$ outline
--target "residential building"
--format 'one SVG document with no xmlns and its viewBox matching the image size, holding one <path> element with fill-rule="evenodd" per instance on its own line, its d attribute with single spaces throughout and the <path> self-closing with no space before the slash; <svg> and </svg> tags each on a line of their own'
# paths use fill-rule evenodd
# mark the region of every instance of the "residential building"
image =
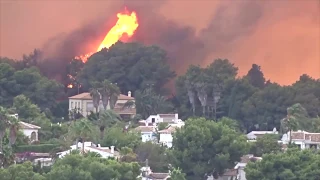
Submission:
<svg viewBox="0 0 320 180">
<path fill-rule="evenodd" d="M 91 142 L 84 142 L 84 151 L 87 152 L 95 152 L 101 155 L 102 158 L 109 158 L 109 157 L 118 159 L 120 157 L 120 153 L 113 148 L 115 148 L 114 146 L 108 147 L 101 147 L 99 144 L 97 145 Z M 71 151 L 78 149 L 78 150 L 82 150 L 82 143 L 80 142 L 79 141 L 78 145 L 79 146 L 75 145 L 70 146 L 71 150 L 70 148 L 69 150 L 57 153 L 59 156 L 59 158 L 63 158 L 66 155 L 70 154 Z"/>
<path fill-rule="evenodd" d="M 291 141 L 302 149 L 307 149 L 311 148 L 320 149 L 320 133 L 311 133 L 306 131 L 302 131 L 301 130 L 297 131 L 294 131 L 292 132 Z M 283 144 L 288 144 L 290 140 L 290 132 L 287 133 L 283 135 L 281 141 L 282 139 Z"/>
<path fill-rule="evenodd" d="M 246 155 L 245 155 L 241 157 L 241 161 L 237 163 L 237 164 L 234 168 L 236 171 L 237 169 L 237 180 L 246 180 L 246 175 L 244 170 L 248 162 L 253 161 L 260 160 L 263 158 L 259 157 L 254 157 L 254 155 L 250 154 Z"/>
<path fill-rule="evenodd" d="M 169 125 L 167 128 L 159 131 L 158 132 L 160 135 L 159 143 L 170 148 L 172 147 L 173 138 L 173 134 L 176 130 L 177 126 L 173 126 Z"/>
<path fill-rule="evenodd" d="M 141 174 L 138 178 L 142 180 L 166 180 L 170 178 L 170 174 L 168 173 L 156 173 L 152 172 L 152 171 L 149 166 L 145 166 L 147 167 L 142 167 L 141 170 L 142 173 Z"/>
<path fill-rule="evenodd" d="M 92 98 L 88 92 L 86 92 L 73 96 L 69 97 L 69 111 L 76 109 L 79 110 L 82 115 L 86 117 L 87 116 L 92 112 L 96 112 L 95 111 L 93 104 Z M 120 94 L 113 110 L 117 113 L 123 117 L 127 116 L 131 117 L 135 115 L 136 114 L 136 110 L 135 106 L 129 107 L 124 107 L 125 103 L 129 101 L 135 101 L 135 100 L 132 96 L 131 98 L 131 93 L 129 90 L 128 95 L 126 95 Z M 103 105 L 101 100 L 99 106 L 99 111 L 104 109 Z M 107 109 L 110 109 L 110 103 L 108 103 Z"/>
<path fill-rule="evenodd" d="M 138 126 L 138 127 L 134 129 L 142 134 L 141 135 L 142 142 L 153 141 L 157 140 L 156 133 L 156 126 Z"/>
<path fill-rule="evenodd" d="M 163 123 L 174 124 L 183 123 L 183 121 L 182 120 L 178 118 L 178 114 L 158 114 L 156 115 L 151 115 L 144 121 L 148 124 L 157 125 L 158 123 L 162 123 L 163 121 Z"/>
<path fill-rule="evenodd" d="M 237 176 L 237 170 L 235 169 L 229 169 L 227 170 L 226 170 L 224 174 L 221 176 L 217 178 L 217 179 L 212 176 L 208 176 L 207 180 L 235 180 Z"/>
<path fill-rule="evenodd" d="M 38 165 L 38 164 L 42 167 L 40 168 L 44 167 L 47 167 L 52 166 L 54 162 L 52 158 L 36 158 L 38 159 L 34 159 L 33 163 L 34 165 Z"/>
<path fill-rule="evenodd" d="M 247 134 L 247 139 L 250 140 L 255 140 L 260 137 L 266 134 L 278 134 L 278 130 L 277 132 L 276 128 L 274 128 L 273 131 L 251 131 L 251 132 Z"/>
<path fill-rule="evenodd" d="M 42 129 L 41 128 L 41 127 L 31 124 L 21 121 L 19 121 L 19 128 L 22 133 L 29 138 L 31 142 L 36 141 L 40 140 L 38 138 L 38 130 Z"/>
<path fill-rule="evenodd" d="M 36 141 L 40 140 L 38 138 L 38 130 L 42 128 L 41 127 L 31 124 L 21 121 L 19 121 L 19 130 L 27 137 L 28 137 L 31 142 Z M 17 119 L 19 119 L 19 115 L 17 114 L 10 114 L 12 115 L 8 115 Z"/>
</svg>

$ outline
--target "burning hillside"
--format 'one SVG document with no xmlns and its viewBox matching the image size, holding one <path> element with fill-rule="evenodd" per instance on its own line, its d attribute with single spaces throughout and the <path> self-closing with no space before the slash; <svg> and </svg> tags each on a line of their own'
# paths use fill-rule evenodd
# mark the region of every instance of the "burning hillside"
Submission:
<svg viewBox="0 0 320 180">
<path fill-rule="evenodd" d="M 124 42 L 126 42 L 129 38 L 133 36 L 139 25 L 138 22 L 136 12 L 131 12 L 131 13 L 125 8 L 124 12 L 117 13 L 117 17 L 118 19 L 115 25 L 110 29 L 97 49 L 97 52 L 104 48 L 108 48 L 120 40 Z M 91 52 L 84 55 L 81 55 L 74 58 L 81 59 L 85 62 L 94 52 Z"/>
</svg>

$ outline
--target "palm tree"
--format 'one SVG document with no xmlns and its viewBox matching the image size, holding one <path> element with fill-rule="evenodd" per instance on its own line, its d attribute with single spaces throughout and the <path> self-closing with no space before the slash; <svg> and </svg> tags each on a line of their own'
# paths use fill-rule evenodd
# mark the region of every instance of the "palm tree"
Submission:
<svg viewBox="0 0 320 180">
<path fill-rule="evenodd" d="M 172 110 L 172 106 L 171 105 L 166 99 L 166 98 L 160 95 L 155 93 L 151 88 L 148 88 L 143 91 L 136 91 L 135 94 L 135 101 L 127 101 L 122 108 L 130 108 L 134 106 L 136 107 L 137 111 L 137 113 L 146 118 L 152 114 L 165 113 L 166 113 Z"/>
<path fill-rule="evenodd" d="M 110 89 L 112 85 L 110 81 L 106 80 L 105 79 L 102 83 L 102 87 L 99 89 L 99 93 L 100 92 L 103 105 L 105 111 L 107 108 L 107 107 L 110 97 L 111 91 L 110 93 L 111 89 Z"/>
<path fill-rule="evenodd" d="M 281 121 L 281 125 L 283 129 L 290 132 L 289 142 L 291 145 L 292 137 L 292 131 L 296 131 L 297 130 L 299 126 L 298 119 L 299 118 L 301 114 L 299 114 L 301 105 L 299 104 L 295 104 L 292 106 L 287 108 L 287 114 L 286 118 L 285 118 Z"/>
<path fill-rule="evenodd" d="M 113 109 L 114 109 L 115 106 L 117 101 L 120 94 L 120 90 L 118 86 L 115 84 L 111 84 L 110 87 L 110 108 Z"/>
<path fill-rule="evenodd" d="M 96 110 L 96 112 L 97 114 L 99 110 L 100 98 L 100 94 L 98 88 L 98 84 L 99 83 L 95 82 L 93 83 L 92 84 L 92 88 L 90 90 L 90 96 L 91 96 L 93 101 L 93 105 Z"/>
<path fill-rule="evenodd" d="M 19 129 L 19 120 L 17 118 L 13 117 L 9 117 L 9 145 L 11 148 L 13 144 L 15 144 L 17 138 L 17 134 Z"/>
<path fill-rule="evenodd" d="M 100 133 L 100 137 L 102 141 L 104 137 L 105 128 L 107 127 L 111 127 L 121 120 L 121 117 L 112 110 L 107 110 L 100 114 L 100 115 L 99 119 L 95 122 L 99 127 Z"/>
<path fill-rule="evenodd" d="M 82 148 L 81 152 L 84 153 L 84 144 L 85 140 L 87 140 L 90 136 L 93 131 L 92 124 L 86 119 L 80 119 L 82 120 L 74 121 L 69 128 L 69 133 L 71 138 L 76 138 L 76 145 L 78 150 L 78 142 L 82 141 Z"/>
<path fill-rule="evenodd" d="M 6 129 L 9 127 L 6 109 L 0 106 L 0 154 L 3 153 L 3 139 L 5 135 Z"/>
<path fill-rule="evenodd" d="M 192 107 L 193 117 L 195 114 L 195 94 L 194 87 L 193 83 L 190 82 L 190 80 L 186 80 L 187 93 L 189 98 L 189 101 Z"/>
<path fill-rule="evenodd" d="M 203 113 L 202 111 L 204 117 L 206 116 L 206 112 L 207 100 L 208 95 L 206 89 L 206 84 L 203 82 L 199 82 L 194 86 L 196 86 L 196 90 L 198 95 L 198 98 L 200 102 L 203 109 Z"/>
</svg>

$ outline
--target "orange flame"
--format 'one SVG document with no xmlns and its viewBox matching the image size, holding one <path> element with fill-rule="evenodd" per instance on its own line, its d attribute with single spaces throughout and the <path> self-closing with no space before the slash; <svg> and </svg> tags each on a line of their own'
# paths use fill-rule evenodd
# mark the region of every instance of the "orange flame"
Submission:
<svg viewBox="0 0 320 180">
<path fill-rule="evenodd" d="M 72 86 L 74 85 L 70 84 L 66 87 L 70 89 L 74 87 Z"/>
<path fill-rule="evenodd" d="M 116 43 L 117 41 L 121 39 L 124 34 L 127 34 L 128 37 L 131 37 L 139 26 L 137 19 L 136 13 L 134 12 L 133 11 L 130 15 L 126 13 L 119 13 L 117 14 L 118 20 L 116 23 L 107 34 L 102 42 L 99 47 L 97 51 L 99 51 L 103 48 L 108 48 L 112 45 Z"/>
<path fill-rule="evenodd" d="M 126 8 L 124 13 L 118 13 L 117 15 L 118 19 L 116 23 L 109 31 L 102 42 L 97 50 L 97 52 L 104 48 L 108 48 L 123 38 L 125 34 L 126 34 L 128 38 L 132 37 L 139 25 L 138 22 L 136 12 L 132 11 L 130 15 Z M 89 57 L 94 53 L 91 52 L 84 55 L 77 56 L 74 58 L 79 59 L 80 59 L 84 62 L 86 62 Z"/>
</svg>

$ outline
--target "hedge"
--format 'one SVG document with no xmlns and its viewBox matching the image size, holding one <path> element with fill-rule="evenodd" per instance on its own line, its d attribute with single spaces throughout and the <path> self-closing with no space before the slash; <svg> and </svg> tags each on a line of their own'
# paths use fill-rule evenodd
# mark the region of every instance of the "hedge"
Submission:
<svg viewBox="0 0 320 180">
<path fill-rule="evenodd" d="M 49 153 L 53 150 L 60 147 L 60 145 L 58 144 L 37 144 L 35 145 L 25 145 L 17 146 L 15 151 L 17 152 L 15 153 L 30 152 L 45 153 Z"/>
</svg>

